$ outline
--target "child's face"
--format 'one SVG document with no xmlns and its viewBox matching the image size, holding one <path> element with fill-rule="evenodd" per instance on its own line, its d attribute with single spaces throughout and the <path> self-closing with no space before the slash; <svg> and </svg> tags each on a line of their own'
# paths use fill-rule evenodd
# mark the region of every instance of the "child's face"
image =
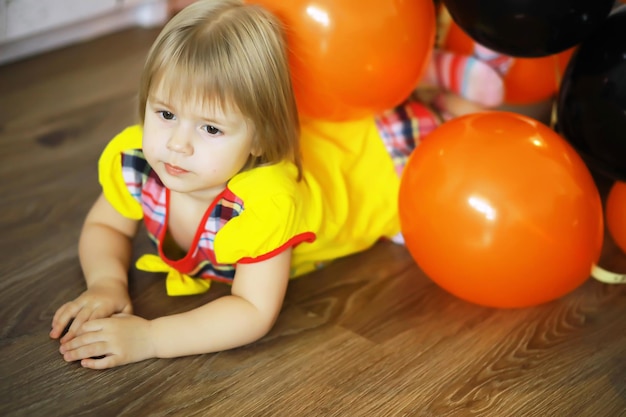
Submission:
<svg viewBox="0 0 626 417">
<path fill-rule="evenodd" d="M 251 124 L 235 109 L 222 109 L 219 105 L 211 106 L 189 103 L 168 103 L 166 94 L 157 87 L 150 95 L 146 104 L 144 124 L 143 151 L 148 162 L 158 175 L 166 187 L 173 191 L 183 193 L 192 193 L 197 197 L 211 200 L 225 188 L 227 182 L 244 167 L 253 150 L 253 135 Z"/>
</svg>

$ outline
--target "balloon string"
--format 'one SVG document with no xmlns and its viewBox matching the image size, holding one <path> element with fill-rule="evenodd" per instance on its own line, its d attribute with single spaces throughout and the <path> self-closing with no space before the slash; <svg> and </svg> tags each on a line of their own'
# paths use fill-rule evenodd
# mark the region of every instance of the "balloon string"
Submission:
<svg viewBox="0 0 626 417">
<path fill-rule="evenodd" d="M 561 80 L 561 75 L 559 69 L 558 61 L 558 57 L 555 53 L 552 57 L 554 66 L 556 89 L 555 88 L 556 93 L 553 97 L 550 122 L 550 127 L 554 130 L 556 127 L 558 121 L 557 112 L 557 104 L 558 92 L 560 88 Z"/>
<path fill-rule="evenodd" d="M 621 274 L 612 272 L 602 268 L 594 264 L 591 271 L 591 276 L 597 280 L 604 283 L 611 284 L 622 284 L 626 283 L 626 274 Z"/>
<path fill-rule="evenodd" d="M 447 9 L 444 5 L 441 5 L 437 18 L 437 36 L 436 43 L 435 47 L 441 49 L 449 31 L 452 23 L 452 19 Z"/>
</svg>

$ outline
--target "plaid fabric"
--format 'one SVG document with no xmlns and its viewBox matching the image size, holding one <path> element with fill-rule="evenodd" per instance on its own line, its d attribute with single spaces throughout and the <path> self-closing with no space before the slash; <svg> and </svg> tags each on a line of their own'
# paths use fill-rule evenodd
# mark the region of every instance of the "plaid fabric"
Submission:
<svg viewBox="0 0 626 417">
<path fill-rule="evenodd" d="M 434 112 L 421 103 L 414 101 L 407 101 L 397 107 L 377 116 L 375 120 L 377 128 L 387 150 L 393 161 L 398 176 L 401 176 L 409 156 L 422 139 L 439 125 L 439 120 Z"/>
<path fill-rule="evenodd" d="M 180 272 L 196 278 L 208 278 L 220 281 L 231 282 L 234 278 L 235 266 L 219 264 L 215 261 L 214 243 L 215 235 L 229 220 L 239 215 L 243 210 L 243 201 L 226 189 L 218 198 L 216 203 L 205 218 L 203 230 L 194 249 L 189 251 L 183 259 L 175 260 L 168 259 L 162 252 L 162 244 L 167 226 L 166 208 L 168 207 L 169 193 L 158 177 L 147 163 L 142 151 L 138 150 L 122 152 L 122 173 L 126 186 L 133 197 L 141 203 L 144 216 L 144 222 L 148 235 L 157 248 L 160 256 L 163 261 Z"/>
</svg>

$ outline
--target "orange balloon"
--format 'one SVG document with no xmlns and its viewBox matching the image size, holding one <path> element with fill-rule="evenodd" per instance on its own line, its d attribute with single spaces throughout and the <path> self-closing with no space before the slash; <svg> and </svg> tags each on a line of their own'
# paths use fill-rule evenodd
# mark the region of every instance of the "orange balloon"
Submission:
<svg viewBox="0 0 626 417">
<path fill-rule="evenodd" d="M 539 58 L 516 58 L 504 78 L 505 82 L 505 103 L 516 105 L 517 104 L 530 104 L 546 100 L 552 97 L 558 90 L 560 86 L 564 71 L 575 48 L 571 48 L 558 54 Z"/>
<path fill-rule="evenodd" d="M 437 128 L 416 149 L 409 159 L 401 180 L 399 199 L 399 216 L 407 247 L 418 266 L 439 286 L 462 299 L 485 306 L 504 308 L 532 306 L 555 299 L 575 289 L 589 277 L 592 267 L 599 258 L 603 239 L 603 219 L 600 195 L 590 173 L 581 158 L 567 142 L 546 126 L 531 118 L 510 112 L 480 112 L 454 119 Z"/>
<path fill-rule="evenodd" d="M 260 4 L 275 14 L 285 25 L 293 82 L 299 110 L 304 117 L 340 121 L 360 118 L 392 108 L 405 100 L 416 86 L 424 73 L 434 45 L 436 22 L 433 0 L 247 0 L 251 3 Z"/>
<path fill-rule="evenodd" d="M 626 182 L 616 181 L 612 186 L 607 197 L 605 211 L 607 227 L 609 233 L 618 247 L 624 252 L 626 253 Z"/>
<path fill-rule="evenodd" d="M 558 90 L 566 67 L 575 48 L 571 48 L 558 54 L 539 58 L 514 58 L 512 65 L 504 76 L 505 95 L 504 102 L 508 104 L 517 105 L 531 104 L 546 100 L 553 96 Z M 442 46 L 446 50 L 466 55 L 472 55 L 474 51 L 474 41 L 452 20 Z"/>
</svg>

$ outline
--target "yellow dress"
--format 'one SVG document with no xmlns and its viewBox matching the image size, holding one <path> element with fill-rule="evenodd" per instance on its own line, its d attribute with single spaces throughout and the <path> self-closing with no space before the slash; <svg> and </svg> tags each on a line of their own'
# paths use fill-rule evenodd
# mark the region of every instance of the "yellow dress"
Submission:
<svg viewBox="0 0 626 417">
<path fill-rule="evenodd" d="M 237 264 L 257 262 L 268 258 L 292 246 L 292 277 L 298 276 L 311 271 L 335 259 L 367 249 L 381 238 L 392 238 L 400 233 L 397 205 L 400 178 L 385 142 L 381 139 L 380 122 L 373 118 L 346 122 L 309 121 L 300 129 L 303 160 L 303 179 L 298 182 L 296 166 L 287 162 L 255 168 L 235 175 L 207 211 L 200 225 L 191 249 L 181 259 L 168 259 L 162 246 L 167 228 L 167 212 L 169 204 L 169 193 L 146 162 L 141 149 L 142 130 L 140 126 L 131 126 L 115 137 L 104 150 L 99 163 L 99 176 L 105 197 L 125 217 L 144 221 L 147 231 L 157 248 L 158 256 L 148 255 L 139 259 L 137 265 L 140 269 L 168 272 L 167 289 L 171 295 L 202 292 L 208 288 L 209 280 L 232 281 Z"/>
</svg>

